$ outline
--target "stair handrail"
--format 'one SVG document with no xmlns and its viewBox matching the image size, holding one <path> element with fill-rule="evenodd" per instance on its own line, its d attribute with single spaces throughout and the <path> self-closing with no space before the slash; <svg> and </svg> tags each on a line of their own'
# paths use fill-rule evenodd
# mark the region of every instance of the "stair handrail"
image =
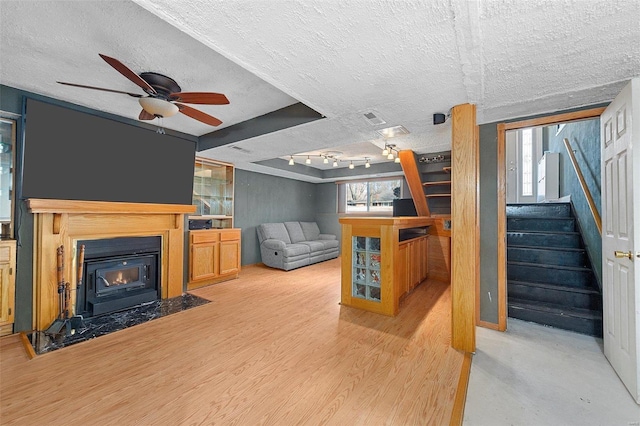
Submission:
<svg viewBox="0 0 640 426">
<path fill-rule="evenodd" d="M 568 138 L 564 138 L 563 141 L 568 153 L 575 172 L 578 178 L 581 187 L 586 198 L 591 212 L 597 228 L 600 234 L 602 234 L 602 224 L 600 215 L 596 207 L 595 203 L 591 194 L 587 186 L 586 182 L 572 150 Z"/>
</svg>

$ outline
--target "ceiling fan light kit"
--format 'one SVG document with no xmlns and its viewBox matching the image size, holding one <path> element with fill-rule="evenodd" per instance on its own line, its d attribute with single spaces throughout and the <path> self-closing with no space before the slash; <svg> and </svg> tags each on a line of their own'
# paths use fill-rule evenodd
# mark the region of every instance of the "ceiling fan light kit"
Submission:
<svg viewBox="0 0 640 426">
<path fill-rule="evenodd" d="M 180 111 L 179 110 L 178 106 L 170 102 L 163 99 L 148 97 L 143 97 L 138 100 L 143 109 L 155 117 L 164 117 L 164 118 L 173 116 Z"/>
</svg>

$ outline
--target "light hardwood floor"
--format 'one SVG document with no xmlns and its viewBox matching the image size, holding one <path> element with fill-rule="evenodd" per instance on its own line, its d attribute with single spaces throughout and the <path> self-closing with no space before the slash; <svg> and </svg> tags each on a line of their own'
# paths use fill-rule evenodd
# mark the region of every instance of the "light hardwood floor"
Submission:
<svg viewBox="0 0 640 426">
<path fill-rule="evenodd" d="M 464 355 L 450 347 L 451 318 L 449 285 L 436 281 L 423 282 L 402 302 L 399 316 L 393 318 L 340 306 L 340 259 L 333 260 L 287 272 L 256 265 L 243 267 L 239 279 L 198 289 L 191 293 L 210 299 L 211 303 L 30 359 L 16 334 L 0 339 L 0 425 L 59 425 L 82 424 L 117 425 L 297 425 L 301 424 L 364 425 L 438 425 L 449 424 Z"/>
</svg>

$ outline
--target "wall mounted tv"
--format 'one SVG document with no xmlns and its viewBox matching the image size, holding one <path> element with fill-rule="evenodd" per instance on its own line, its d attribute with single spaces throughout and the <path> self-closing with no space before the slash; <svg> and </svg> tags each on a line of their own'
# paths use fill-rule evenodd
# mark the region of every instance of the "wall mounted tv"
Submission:
<svg viewBox="0 0 640 426">
<path fill-rule="evenodd" d="M 32 99 L 26 99 L 25 131 L 21 197 L 55 199 L 174 204 L 191 204 L 196 142 L 100 117 Z"/>
</svg>

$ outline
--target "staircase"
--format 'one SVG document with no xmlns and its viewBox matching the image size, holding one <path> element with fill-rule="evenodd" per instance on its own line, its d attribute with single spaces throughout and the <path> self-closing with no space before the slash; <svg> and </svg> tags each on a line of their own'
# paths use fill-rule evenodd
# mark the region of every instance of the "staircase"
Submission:
<svg viewBox="0 0 640 426">
<path fill-rule="evenodd" d="M 511 204 L 507 206 L 507 266 L 508 316 L 593 336 L 602 337 L 602 298 L 586 251 L 569 203 L 543 203 L 539 204 Z"/>
</svg>

